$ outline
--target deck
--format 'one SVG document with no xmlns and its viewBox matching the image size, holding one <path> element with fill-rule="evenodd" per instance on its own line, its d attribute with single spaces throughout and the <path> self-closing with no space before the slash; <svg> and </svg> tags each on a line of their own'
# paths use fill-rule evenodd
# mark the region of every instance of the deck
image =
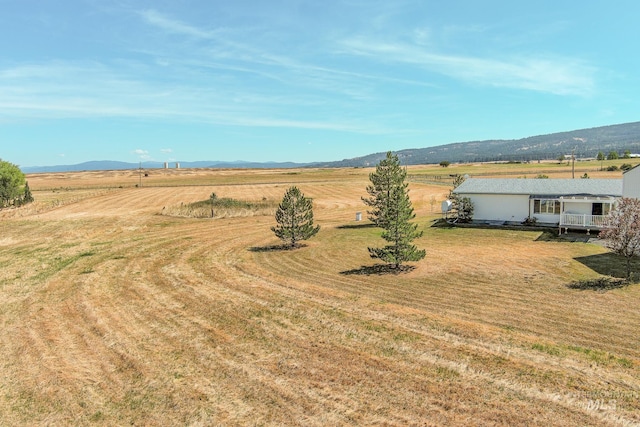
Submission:
<svg viewBox="0 0 640 427">
<path fill-rule="evenodd" d="M 570 214 L 564 212 L 560 217 L 559 227 L 565 229 L 565 235 L 569 229 L 582 229 L 587 230 L 587 234 L 589 234 L 590 230 L 601 230 L 606 228 L 606 223 L 607 215 Z"/>
</svg>

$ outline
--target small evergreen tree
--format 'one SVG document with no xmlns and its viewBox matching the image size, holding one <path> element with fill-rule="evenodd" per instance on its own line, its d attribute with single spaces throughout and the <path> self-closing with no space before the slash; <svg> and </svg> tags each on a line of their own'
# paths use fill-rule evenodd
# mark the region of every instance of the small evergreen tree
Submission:
<svg viewBox="0 0 640 427">
<path fill-rule="evenodd" d="M 448 198 L 451 200 L 451 210 L 459 222 L 471 222 L 474 210 L 474 206 L 470 198 L 467 197 L 463 198 L 452 192 L 465 181 L 465 176 L 461 175 L 455 175 L 453 182 L 453 189 L 450 190 Z"/>
<path fill-rule="evenodd" d="M 320 226 L 313 226 L 313 217 L 312 202 L 310 198 L 306 198 L 302 192 L 296 187 L 292 186 L 286 192 L 276 212 L 275 218 L 278 225 L 271 228 L 275 235 L 286 243 L 292 248 L 297 247 L 299 241 L 306 240 L 314 236 L 320 230 Z"/>
<path fill-rule="evenodd" d="M 465 176 L 459 174 L 455 176 L 453 180 L 453 187 L 454 189 L 460 186 L 465 180 Z"/>
<path fill-rule="evenodd" d="M 467 223 L 472 221 L 474 210 L 474 206 L 472 200 L 468 197 L 457 197 L 457 203 L 456 210 L 457 214 L 458 222 Z"/>
<path fill-rule="evenodd" d="M 410 222 L 415 216 L 408 192 L 408 185 L 404 181 L 406 177 L 406 171 L 401 167 L 397 156 L 388 151 L 386 158 L 376 166 L 376 171 L 370 174 L 370 180 L 372 184 L 366 188 L 371 197 L 362 199 L 367 205 L 373 207 L 373 211 L 368 211 L 369 219 L 379 227 L 384 229 L 382 236 L 389 244 L 381 248 L 368 248 L 369 253 L 372 258 L 380 259 L 398 269 L 403 262 L 422 260 L 426 255 L 426 251 L 419 249 L 410 242 L 422 236 L 422 231 L 417 231 L 417 224 Z"/>
<path fill-rule="evenodd" d="M 34 201 L 34 199 L 29 186 L 28 182 L 25 182 L 24 193 L 22 199 L 22 204 L 26 204 L 30 203 Z"/>
</svg>

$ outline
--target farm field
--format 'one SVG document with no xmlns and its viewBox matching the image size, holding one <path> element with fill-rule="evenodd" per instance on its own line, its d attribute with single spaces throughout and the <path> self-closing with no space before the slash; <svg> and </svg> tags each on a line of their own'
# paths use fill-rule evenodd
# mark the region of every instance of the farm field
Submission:
<svg viewBox="0 0 640 427">
<path fill-rule="evenodd" d="M 560 240 L 543 231 L 447 228 L 432 227 L 450 187 L 441 175 L 473 172 L 484 176 L 571 177 L 570 165 L 466 165 L 409 167 L 410 193 L 423 237 L 416 242 L 428 255 L 410 271 L 399 275 L 380 272 L 366 247 L 382 244 L 379 230 L 356 220 L 371 169 L 224 170 L 150 170 L 146 178 L 135 171 L 56 173 L 27 176 L 36 202 L 20 209 L 0 211 L 0 425 L 308 425 L 442 425 L 491 426 L 640 425 L 640 284 L 604 291 L 571 288 L 569 284 L 613 273 L 621 262 L 597 244 Z M 272 215 L 247 213 L 234 217 L 199 219 L 165 216 L 170 207 L 207 199 L 211 193 L 242 200 L 279 200 L 291 184 L 313 198 L 315 219 L 323 229 L 301 249 L 290 251 L 273 249 L 279 243 L 269 228 L 276 223 Z M 621 172 L 600 172 L 600 163 L 581 164 L 580 175 L 619 178 Z"/>
</svg>

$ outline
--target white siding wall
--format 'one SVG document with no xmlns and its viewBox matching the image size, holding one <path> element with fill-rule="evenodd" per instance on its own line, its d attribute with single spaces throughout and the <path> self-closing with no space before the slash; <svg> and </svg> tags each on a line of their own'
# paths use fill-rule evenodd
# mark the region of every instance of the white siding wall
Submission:
<svg viewBox="0 0 640 427">
<path fill-rule="evenodd" d="M 529 214 L 529 195 L 500 195 L 478 194 L 460 194 L 461 197 L 469 197 L 472 201 L 474 205 L 473 221 L 513 221 L 522 222 Z"/>
<path fill-rule="evenodd" d="M 554 224 L 559 222 L 560 220 L 560 215 L 550 214 L 535 214 L 532 212 L 531 216 L 536 218 L 537 222 L 541 224 Z"/>
<path fill-rule="evenodd" d="M 623 197 L 628 198 L 636 198 L 640 199 L 640 167 L 635 167 L 635 168 L 627 172 L 623 175 Z"/>
<path fill-rule="evenodd" d="M 564 201 L 564 212 L 567 213 L 592 215 L 592 203 L 580 203 Z"/>
</svg>

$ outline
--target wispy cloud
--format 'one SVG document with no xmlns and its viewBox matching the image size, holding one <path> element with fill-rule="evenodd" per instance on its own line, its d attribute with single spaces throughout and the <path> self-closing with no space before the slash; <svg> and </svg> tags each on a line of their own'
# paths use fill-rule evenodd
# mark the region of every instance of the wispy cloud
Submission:
<svg viewBox="0 0 640 427">
<path fill-rule="evenodd" d="M 346 119 L 337 113 L 323 112 L 314 121 L 303 117 L 309 112 L 289 111 L 292 107 L 321 108 L 325 103 L 319 99 L 317 107 L 297 94 L 276 96 L 240 86 L 205 87 L 208 81 L 187 84 L 137 80 L 141 71 L 136 64 L 129 69 L 120 65 L 117 71 L 105 65 L 93 63 L 67 63 L 57 62 L 0 70 L 0 115 L 7 120 L 13 119 L 112 117 L 157 120 L 175 120 L 185 122 L 199 122 L 224 126 L 271 127 L 344 131 L 367 134 L 384 131 L 381 126 L 363 119 Z"/>
<path fill-rule="evenodd" d="M 178 20 L 173 19 L 152 9 L 140 11 L 139 14 L 147 23 L 168 32 L 176 34 L 180 34 L 193 37 L 207 39 L 212 38 L 215 34 L 215 32 L 203 30 L 194 26 L 189 25 Z"/>
<path fill-rule="evenodd" d="M 140 149 L 136 149 L 132 151 L 132 154 L 136 155 L 140 160 L 152 160 L 152 157 L 147 150 Z"/>
<path fill-rule="evenodd" d="M 292 52 L 277 52 L 274 46 L 266 46 L 261 43 L 261 30 L 255 28 L 242 31 L 231 31 L 224 29 L 209 30 L 185 24 L 174 18 L 153 10 L 139 12 L 145 22 L 172 34 L 181 34 L 196 37 L 203 40 L 215 40 L 215 43 L 198 46 L 190 45 L 186 52 L 181 51 L 175 61 L 167 61 L 166 53 L 155 53 L 162 58 L 155 60 L 164 67 L 172 62 L 179 63 L 186 66 L 244 74 L 250 74 L 286 85 L 294 84 L 305 87 L 337 93 L 361 99 L 363 91 L 353 89 L 363 86 L 363 81 L 374 82 L 388 82 L 406 85 L 434 86 L 427 82 L 379 74 L 332 67 L 325 64 L 319 65 L 297 58 Z M 332 45 L 323 47 L 321 43 L 316 45 L 318 55 L 332 55 L 336 52 Z"/>
<path fill-rule="evenodd" d="M 369 58 L 374 61 L 389 62 L 414 66 L 475 84 L 522 89 L 562 95 L 579 95 L 588 96 L 594 91 L 595 85 L 594 77 L 595 68 L 578 59 L 563 57 L 512 56 L 504 58 L 487 58 L 436 53 L 421 46 L 403 43 L 387 43 L 359 38 L 343 40 L 344 52 L 353 55 Z"/>
<path fill-rule="evenodd" d="M 160 152 L 164 154 L 168 154 L 173 152 L 174 151 L 170 148 L 162 148 L 164 149 L 160 149 Z"/>
</svg>

